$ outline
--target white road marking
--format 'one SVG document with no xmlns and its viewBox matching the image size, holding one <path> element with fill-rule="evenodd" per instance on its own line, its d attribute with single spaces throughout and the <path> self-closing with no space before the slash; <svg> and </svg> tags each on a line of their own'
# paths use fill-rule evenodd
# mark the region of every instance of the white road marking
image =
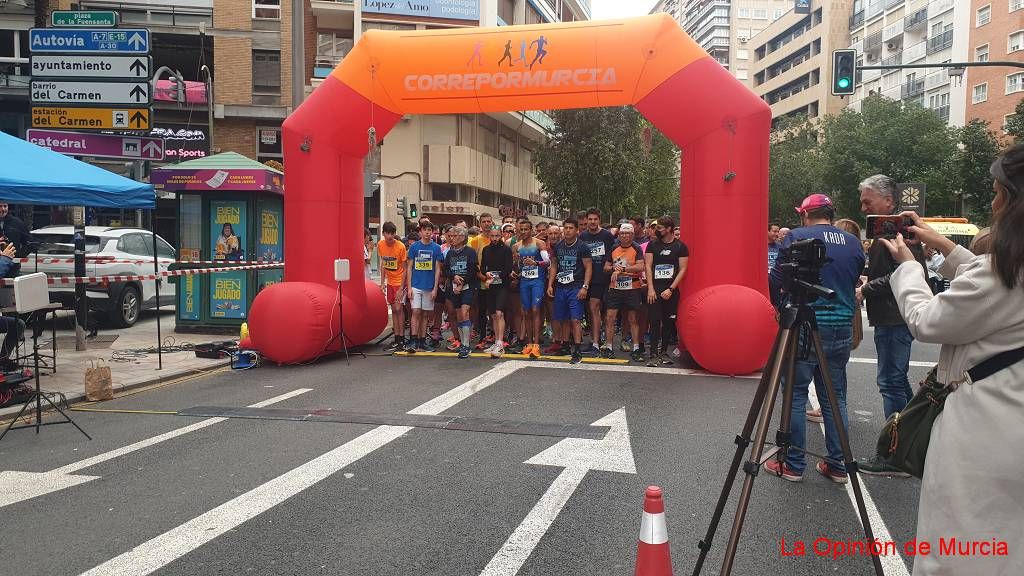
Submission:
<svg viewBox="0 0 1024 576">
<path fill-rule="evenodd" d="M 849 359 L 849 363 L 872 364 L 877 365 L 877 358 L 866 358 L 852 357 Z M 937 362 L 910 361 L 909 365 L 913 367 L 925 367 L 930 368 L 934 366 Z"/>
<path fill-rule="evenodd" d="M 219 417 L 208 419 L 146 439 L 127 446 L 100 454 L 42 473 L 10 471 L 0 471 L 0 507 L 6 506 L 84 483 L 98 478 L 97 476 L 71 475 L 75 472 L 138 450 L 158 444 L 227 420 Z M 252 408 L 265 407 L 311 391 L 307 388 L 301 388 L 248 406 Z"/>
<path fill-rule="evenodd" d="M 413 429 L 407 426 L 379 426 L 334 449 L 247 492 L 84 573 L 83 576 L 143 576 L 151 573 L 318 483 Z M 412 414 L 436 415 L 518 370 L 519 366 L 512 362 L 503 362 L 481 375 L 411 410 Z"/>
<path fill-rule="evenodd" d="M 507 364 L 516 364 L 517 368 L 545 368 L 575 370 L 616 372 L 626 372 L 642 374 L 656 374 L 726 378 L 757 379 L 761 377 L 760 373 L 732 376 L 716 374 L 700 370 L 676 368 L 654 368 L 642 367 L 635 365 L 600 364 L 578 364 L 574 365 L 558 362 L 519 360 L 509 360 Z"/>
<path fill-rule="evenodd" d="M 635 466 L 624 407 L 593 423 L 594 425 L 611 427 L 603 440 L 592 440 L 569 438 L 561 441 L 528 460 L 527 464 L 543 465 L 563 467 L 563 470 L 481 573 L 481 576 L 513 576 L 517 574 L 580 484 L 589 470 L 598 470 L 636 474 Z"/>
</svg>

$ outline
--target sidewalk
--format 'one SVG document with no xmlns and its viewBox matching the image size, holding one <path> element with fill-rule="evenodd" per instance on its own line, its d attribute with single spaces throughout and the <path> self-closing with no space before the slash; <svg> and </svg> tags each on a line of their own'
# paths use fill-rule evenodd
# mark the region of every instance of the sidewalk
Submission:
<svg viewBox="0 0 1024 576">
<path fill-rule="evenodd" d="M 102 360 L 111 369 L 114 392 L 133 387 L 164 381 L 226 366 L 228 361 L 196 358 L 193 351 L 163 353 L 163 370 L 157 370 L 158 358 L 156 353 L 142 353 L 143 349 L 155 349 L 157 342 L 157 325 L 155 312 L 147 311 L 134 327 L 123 329 L 100 329 L 97 338 L 88 341 L 87 350 L 79 352 L 75 350 L 75 337 L 73 317 L 68 311 L 57 318 L 57 373 L 41 370 L 40 386 L 43 391 L 63 393 L 72 402 L 84 399 L 85 372 L 92 362 Z M 161 333 L 164 347 L 186 343 L 198 343 L 236 339 L 238 336 L 174 333 L 175 318 L 172 310 L 161 314 Z M 40 353 L 51 354 L 51 332 L 48 326 L 39 338 Z M 0 417 L 15 413 L 21 408 L 21 404 L 0 408 Z M 20 353 L 31 352 L 31 337 L 28 333 Z"/>
</svg>

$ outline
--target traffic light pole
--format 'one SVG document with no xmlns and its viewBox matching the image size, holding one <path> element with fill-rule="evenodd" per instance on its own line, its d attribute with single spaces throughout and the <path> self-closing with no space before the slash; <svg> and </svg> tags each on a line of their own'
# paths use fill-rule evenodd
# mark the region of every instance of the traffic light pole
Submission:
<svg viewBox="0 0 1024 576">
<path fill-rule="evenodd" d="M 950 69 L 976 67 L 1009 67 L 1024 68 L 1024 62 L 1000 61 L 987 61 L 985 62 L 962 62 L 911 64 L 877 65 L 872 65 L 856 66 L 856 70 L 878 70 L 901 69 L 928 68 L 945 68 Z"/>
</svg>

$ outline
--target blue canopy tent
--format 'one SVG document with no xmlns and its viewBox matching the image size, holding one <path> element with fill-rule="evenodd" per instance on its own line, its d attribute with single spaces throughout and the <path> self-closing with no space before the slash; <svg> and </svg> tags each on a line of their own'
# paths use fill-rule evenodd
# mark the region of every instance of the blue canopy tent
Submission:
<svg viewBox="0 0 1024 576">
<path fill-rule="evenodd" d="M 155 195 L 153 187 L 149 184 L 138 182 L 6 134 L 0 132 L 0 159 L 4 162 L 0 166 L 0 199 L 15 204 L 27 204 L 150 209 L 155 209 Z"/>
<path fill-rule="evenodd" d="M 17 204 L 147 209 L 155 209 L 155 193 L 152 185 L 135 181 L 65 155 L 0 132 L 0 201 Z M 158 369 L 162 369 L 160 310 L 158 281 L 157 286 L 157 313 Z M 159 273 L 156 251 L 156 236 L 153 230 L 154 272 Z M 84 327 L 84 314 L 78 320 Z"/>
</svg>

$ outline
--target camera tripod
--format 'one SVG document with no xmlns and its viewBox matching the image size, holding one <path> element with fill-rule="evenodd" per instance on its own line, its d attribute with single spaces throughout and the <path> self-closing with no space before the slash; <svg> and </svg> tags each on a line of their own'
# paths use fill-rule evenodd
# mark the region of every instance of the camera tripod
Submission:
<svg viewBox="0 0 1024 576">
<path fill-rule="evenodd" d="M 772 457 L 785 458 L 791 443 L 791 422 L 794 391 L 793 384 L 801 332 L 805 333 L 813 347 L 827 393 L 827 409 L 838 406 L 835 390 L 828 368 L 814 312 L 808 302 L 820 296 L 835 296 L 831 290 L 796 279 L 791 281 L 794 289 L 790 300 L 781 311 L 780 325 L 768 366 L 761 378 L 741 433 L 735 437 L 736 450 L 706 535 L 698 544 L 700 553 L 692 575 L 699 576 L 711 546 L 741 464 L 745 475 L 720 574 L 726 576 L 731 574 L 754 482 L 763 462 Z M 833 418 L 843 453 L 844 463 L 854 492 L 860 519 L 868 542 L 875 540 L 865 506 L 857 471 L 857 464 L 850 447 L 847 429 L 836 408 Z M 777 397 L 782 383 L 785 374 L 780 422 L 775 441 L 778 451 L 765 457 L 764 449 Z M 871 555 L 876 575 L 883 576 L 881 561 L 878 555 Z M 750 447 L 749 459 L 743 461 L 744 453 Z M 756 424 L 756 434 L 751 438 Z"/>
<path fill-rule="evenodd" d="M 46 313 L 45 311 L 36 311 L 31 313 L 29 324 L 32 330 L 33 344 L 33 351 L 31 356 L 34 360 L 34 379 L 35 389 L 25 402 L 18 413 L 10 422 L 0 435 L 1 441 L 10 430 L 29 428 L 35 428 L 37 435 L 41 426 L 57 424 L 71 424 L 88 439 L 93 440 L 67 413 L 51 400 L 49 396 L 41 391 L 40 384 L 40 357 L 38 339 Z M 49 422 L 43 422 L 43 401 L 63 416 L 64 420 Z M 35 424 L 15 425 L 33 402 L 35 403 Z"/>
</svg>

